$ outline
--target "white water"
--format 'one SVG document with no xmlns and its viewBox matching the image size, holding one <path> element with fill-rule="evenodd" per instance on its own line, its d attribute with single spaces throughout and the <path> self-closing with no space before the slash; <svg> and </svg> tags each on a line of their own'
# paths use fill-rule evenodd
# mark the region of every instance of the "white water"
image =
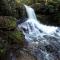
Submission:
<svg viewBox="0 0 60 60">
<path fill-rule="evenodd" d="M 20 24 L 18 24 L 18 27 L 20 30 L 22 30 L 23 34 L 25 35 L 25 39 L 28 41 L 28 48 L 32 48 L 32 51 L 34 55 L 37 57 L 38 60 L 55 60 L 54 56 L 53 55 L 47 52 L 47 51 L 44 46 L 48 46 L 49 44 L 52 45 L 52 43 L 50 41 L 52 41 L 53 43 L 56 44 L 58 48 L 60 48 L 60 45 L 59 44 L 60 44 L 60 29 L 58 27 L 54 27 L 54 26 L 47 26 L 47 25 L 44 25 L 42 24 L 37 20 L 34 10 L 31 7 L 24 5 L 26 9 L 28 15 L 28 19 L 26 21 Z M 36 50 L 38 52 L 38 50 L 41 51 L 36 56 L 35 49 L 38 49 Z M 56 38 L 57 39 L 57 41 L 56 40 L 54 41 L 54 38 Z M 40 46 L 40 48 L 37 48 L 38 46 Z M 46 36 L 48 36 L 46 37 Z M 50 37 L 52 37 L 50 38 Z M 53 38 L 53 37 L 55 37 Z M 44 49 L 42 50 L 42 49 Z M 41 55 L 41 54 L 43 54 Z M 45 37 L 44 36 L 45 36 Z M 54 48 L 54 47 L 53 47 Z M 41 48 L 41 49 L 40 48 Z M 40 49 L 40 50 L 39 49 Z M 60 50 L 59 50 L 60 51 Z M 42 56 L 42 57 L 41 57 Z M 57 59 L 57 58 L 56 58 Z"/>
<path fill-rule="evenodd" d="M 38 38 L 38 36 L 44 36 L 42 35 L 46 34 L 50 35 L 55 33 L 58 28 L 58 27 L 51 26 L 47 26 L 42 24 L 38 22 L 35 14 L 33 9 L 30 7 L 25 5 L 28 16 L 28 20 L 18 25 L 19 28 L 22 29 L 24 35 L 25 35 L 25 39 L 30 41 L 31 40 L 32 40 L 31 36 L 32 37 Z M 24 28 L 26 31 L 23 30 Z M 40 31 L 41 31 L 41 32 L 40 33 Z"/>
</svg>

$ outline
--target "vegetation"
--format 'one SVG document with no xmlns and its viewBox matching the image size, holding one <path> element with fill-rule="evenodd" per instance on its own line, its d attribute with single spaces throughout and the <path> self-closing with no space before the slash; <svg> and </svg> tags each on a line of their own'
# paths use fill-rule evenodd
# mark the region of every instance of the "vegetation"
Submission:
<svg viewBox="0 0 60 60">
<path fill-rule="evenodd" d="M 18 31 L 16 28 L 16 21 L 22 17 L 23 16 L 25 16 L 25 13 L 22 12 L 26 10 L 24 9 L 23 4 L 25 4 L 29 5 L 33 8 L 34 8 L 35 11 L 38 19 L 39 21 L 45 24 L 50 25 L 60 26 L 60 0 L 24 0 L 26 1 L 22 0 L 0 0 L 0 55 L 1 59 L 0 60 L 4 60 L 2 59 L 6 54 L 6 53 L 8 50 L 9 49 L 12 47 L 14 49 L 15 49 L 14 46 L 19 45 L 20 49 L 22 47 L 24 47 L 24 37 L 22 33 L 23 32 Z"/>
<path fill-rule="evenodd" d="M 3 60 L 3 57 L 6 57 L 6 54 L 7 54 L 8 50 L 11 50 L 12 49 L 12 50 L 15 50 L 18 49 L 19 47 L 22 48 L 23 47 L 23 40 L 24 40 L 24 37 L 23 35 L 22 32 L 17 31 L 17 29 L 16 29 L 16 19 L 12 17 L 10 17 L 10 16 L 8 17 L 8 16 L 2 16 L 0 17 L 0 57 L 1 59 L 0 60 Z M 16 46 L 18 45 L 18 48 Z M 16 48 L 15 48 L 16 47 Z"/>
</svg>

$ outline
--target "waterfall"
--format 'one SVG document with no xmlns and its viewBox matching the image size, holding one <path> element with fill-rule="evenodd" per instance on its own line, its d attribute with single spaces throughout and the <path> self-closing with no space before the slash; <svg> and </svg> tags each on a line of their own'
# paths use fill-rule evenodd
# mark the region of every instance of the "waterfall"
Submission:
<svg viewBox="0 0 60 60">
<path fill-rule="evenodd" d="M 30 7 L 30 6 L 23 5 L 27 8 L 26 9 L 29 20 L 30 18 L 33 19 L 37 19 L 33 9 L 31 8 Z"/>
<path fill-rule="evenodd" d="M 25 38 L 28 43 L 27 49 L 28 48 L 29 48 L 34 56 L 36 56 L 37 60 L 60 60 L 60 28 L 58 27 L 53 26 L 49 26 L 41 24 L 42 23 L 37 20 L 34 10 L 29 6 L 25 5 L 23 6 L 25 6 L 28 17 L 25 22 L 22 23 L 17 25 L 20 31 L 21 30 L 25 36 Z"/>
</svg>

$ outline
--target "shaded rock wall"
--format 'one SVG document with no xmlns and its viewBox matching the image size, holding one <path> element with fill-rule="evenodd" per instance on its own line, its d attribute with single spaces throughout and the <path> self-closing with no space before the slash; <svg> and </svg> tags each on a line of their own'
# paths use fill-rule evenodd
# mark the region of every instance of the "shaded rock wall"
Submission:
<svg viewBox="0 0 60 60">
<path fill-rule="evenodd" d="M 20 47 L 21 49 L 24 45 L 24 35 L 21 33 L 23 32 L 17 31 L 16 26 L 16 19 L 12 17 L 4 16 L 0 16 L 0 60 L 5 60 L 3 59 L 7 60 L 6 59 L 8 55 L 9 51 L 14 51 L 14 54 Z M 7 55 L 7 56 L 6 57 L 6 55 Z"/>
<path fill-rule="evenodd" d="M 50 3 L 46 5 L 43 3 L 34 3 L 36 4 L 32 4 L 31 7 L 34 8 L 35 12 L 37 15 L 37 17 L 40 22 L 44 24 L 51 25 L 60 26 L 60 7 L 59 9 L 60 4 L 58 3 Z"/>
</svg>

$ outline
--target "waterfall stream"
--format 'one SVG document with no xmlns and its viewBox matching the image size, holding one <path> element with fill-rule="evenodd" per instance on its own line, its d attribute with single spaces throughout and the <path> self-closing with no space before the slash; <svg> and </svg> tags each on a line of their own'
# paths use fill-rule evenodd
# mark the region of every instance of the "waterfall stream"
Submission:
<svg viewBox="0 0 60 60">
<path fill-rule="evenodd" d="M 36 56 L 37 60 L 60 60 L 60 28 L 59 27 L 51 26 L 44 25 L 40 23 L 37 19 L 35 14 L 34 9 L 33 10 L 30 6 L 24 5 L 25 6 L 28 17 L 25 22 L 21 23 L 17 25 L 20 30 L 22 31 L 25 36 L 25 38 L 28 43 L 28 44 L 27 48 L 31 49 L 32 54 L 35 56 Z M 17 24 L 19 22 L 18 20 Z"/>
</svg>

